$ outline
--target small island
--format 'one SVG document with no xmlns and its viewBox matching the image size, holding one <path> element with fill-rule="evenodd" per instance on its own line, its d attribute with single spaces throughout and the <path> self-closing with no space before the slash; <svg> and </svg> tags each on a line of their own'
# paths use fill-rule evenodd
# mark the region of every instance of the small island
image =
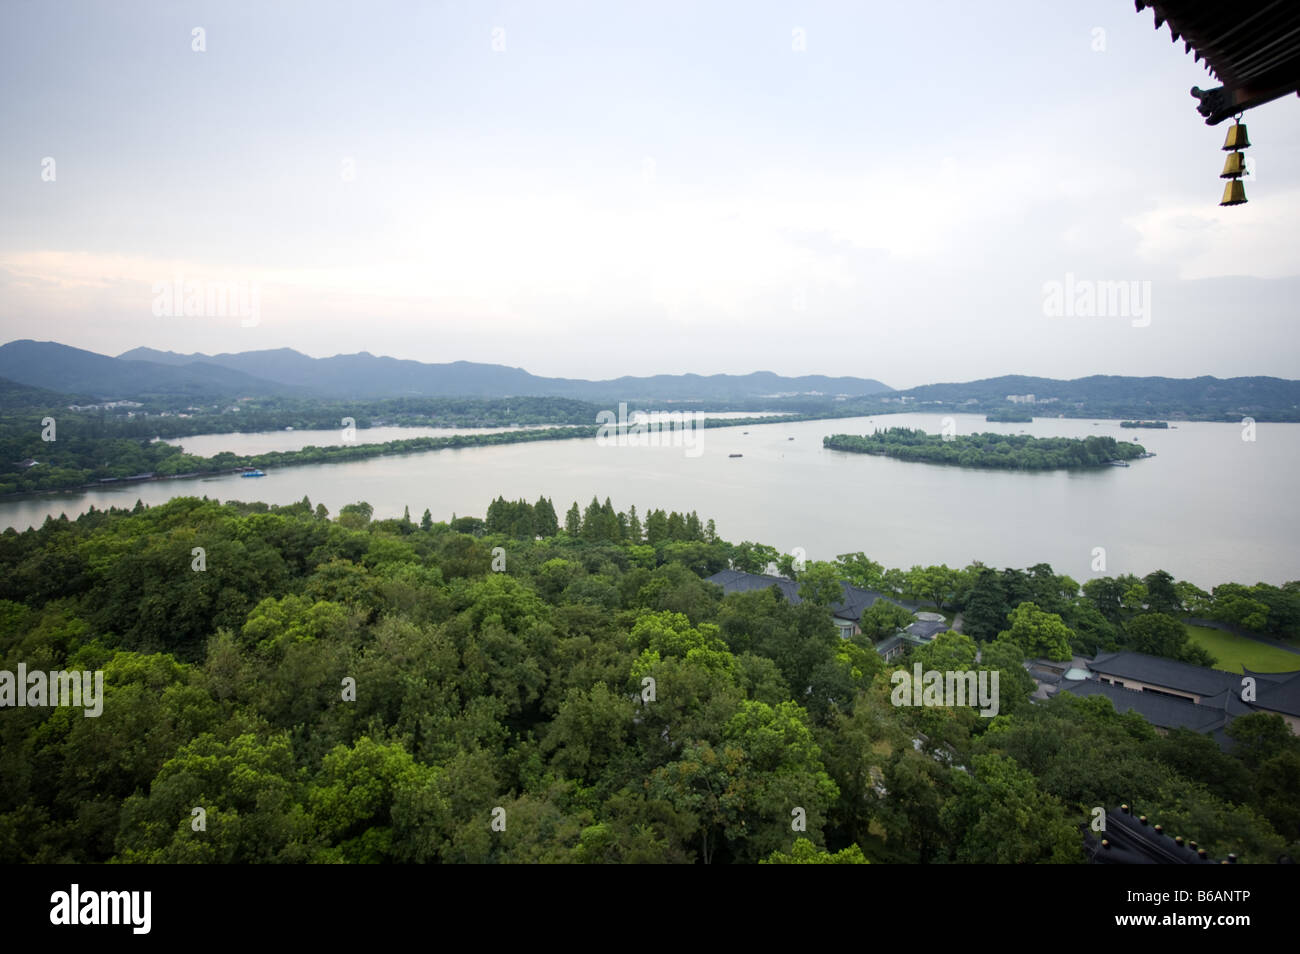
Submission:
<svg viewBox="0 0 1300 954">
<path fill-rule="evenodd" d="M 1120 426 L 1124 428 L 1138 428 L 1167 429 L 1170 425 L 1165 421 L 1122 421 Z"/>
<path fill-rule="evenodd" d="M 1008 435 L 985 433 L 947 438 L 911 428 L 892 428 L 862 436 L 838 434 L 825 437 L 822 445 L 829 449 L 891 457 L 900 460 L 971 467 L 1017 470 L 1042 470 L 1093 468 L 1123 464 L 1148 455 L 1142 446 L 1108 437 L 1068 438 L 1038 438 L 1026 435 Z"/>
<path fill-rule="evenodd" d="M 1007 409 L 991 412 L 986 415 L 986 422 L 1015 423 L 1032 423 L 1033 419 L 1032 415 L 1024 411 Z"/>
</svg>

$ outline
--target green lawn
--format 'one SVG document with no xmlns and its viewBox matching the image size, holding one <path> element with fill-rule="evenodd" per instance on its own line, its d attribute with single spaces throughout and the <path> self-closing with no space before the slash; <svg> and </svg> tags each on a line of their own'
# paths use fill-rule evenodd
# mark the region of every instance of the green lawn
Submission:
<svg viewBox="0 0 1300 954">
<path fill-rule="evenodd" d="M 1201 626 L 1187 625 L 1190 641 L 1203 647 L 1217 659 L 1215 668 L 1236 673 L 1243 672 L 1243 666 L 1257 672 L 1280 672 L 1300 669 L 1300 656 L 1228 632 Z"/>
</svg>

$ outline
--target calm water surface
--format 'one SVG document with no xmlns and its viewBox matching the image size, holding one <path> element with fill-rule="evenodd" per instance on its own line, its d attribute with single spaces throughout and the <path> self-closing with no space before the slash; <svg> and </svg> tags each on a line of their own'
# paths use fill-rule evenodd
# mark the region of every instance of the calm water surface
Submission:
<svg viewBox="0 0 1300 954">
<path fill-rule="evenodd" d="M 165 439 L 168 443 L 180 445 L 186 453 L 208 458 L 222 451 L 232 451 L 243 454 L 296 451 L 309 446 L 326 447 L 344 444 L 342 427 L 327 429 L 266 431 L 241 434 L 207 434 Z M 422 437 L 444 437 L 460 434 L 483 434 L 519 430 L 543 429 L 558 426 L 549 424 L 511 427 L 411 427 L 387 426 L 355 429 L 355 442 L 359 444 L 378 443 Z M 705 412 L 705 418 L 726 419 L 748 417 L 780 416 L 780 412 Z"/>
<path fill-rule="evenodd" d="M 550 496 L 561 514 L 573 503 L 609 496 L 617 508 L 697 510 L 702 520 L 712 517 L 724 539 L 761 541 L 787 552 L 801 546 L 812 560 L 860 550 L 888 566 L 939 563 L 1025 567 L 1043 561 L 1083 582 L 1091 576 L 1094 547 L 1105 547 L 1106 573 L 1146 573 L 1159 567 L 1204 587 L 1227 581 L 1279 583 L 1300 577 L 1300 504 L 1293 487 L 1300 468 L 1300 424 L 1258 424 L 1255 442 L 1243 442 L 1240 424 L 1184 422 L 1169 430 L 1124 430 L 1115 422 L 1045 418 L 1029 424 L 992 424 L 975 415 L 955 415 L 959 435 L 980 431 L 1078 437 L 1106 435 L 1142 443 L 1156 458 L 1085 472 L 1016 473 L 931 465 L 825 450 L 820 439 L 830 433 L 867 433 L 877 427 L 908 426 L 939 433 L 941 415 L 914 413 L 864 418 L 713 428 L 699 433 L 703 453 L 690 457 L 682 447 L 600 447 L 592 438 L 437 451 L 355 462 L 282 468 L 256 480 L 235 476 L 143 483 L 73 495 L 40 496 L 0 503 L 0 526 L 29 527 L 64 512 L 71 518 L 88 508 L 160 503 L 181 494 L 286 504 L 306 496 L 336 512 L 345 503 L 368 500 L 378 517 L 400 516 L 406 505 L 417 519 L 427 506 L 437 519 L 484 514 L 491 499 Z M 250 452 L 338 442 L 339 431 L 206 436 L 181 442 L 196 452 Z M 362 443 L 417 435 L 414 428 L 358 431 Z M 194 440 L 214 441 L 207 451 Z"/>
</svg>

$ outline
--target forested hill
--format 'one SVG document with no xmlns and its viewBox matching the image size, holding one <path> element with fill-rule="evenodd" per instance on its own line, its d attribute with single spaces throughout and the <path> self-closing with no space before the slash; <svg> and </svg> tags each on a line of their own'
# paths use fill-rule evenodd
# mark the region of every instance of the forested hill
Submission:
<svg viewBox="0 0 1300 954">
<path fill-rule="evenodd" d="M 239 371 L 209 363 L 197 362 L 180 366 L 148 361 L 127 361 L 55 343 L 24 340 L 10 342 L 0 347 L 0 377 L 19 384 L 85 399 L 136 399 L 158 395 L 194 399 L 214 396 L 300 394 L 300 389 L 257 378 Z"/>
<path fill-rule="evenodd" d="M 428 363 L 362 353 L 316 359 L 287 348 L 231 354 L 180 354 L 138 347 L 115 358 L 55 343 L 22 340 L 0 346 L 0 377 L 18 384 L 78 398 L 77 403 L 116 400 L 167 402 L 174 408 L 201 401 L 257 397 L 299 400 L 364 401 L 442 397 L 507 399 L 513 397 L 568 398 L 614 407 L 618 402 L 692 404 L 711 410 L 770 409 L 829 412 L 852 404 L 868 414 L 911 409 L 1000 412 L 1013 404 L 1038 416 L 1237 420 L 1244 416 L 1277 421 L 1300 421 L 1300 381 L 1267 377 L 1193 378 L 1094 376 L 1065 381 L 1039 377 L 1007 376 L 962 383 L 927 384 L 897 393 L 876 379 L 817 375 L 785 376 L 763 371 L 740 375 L 667 374 L 596 381 L 538 376 L 520 368 L 463 361 Z"/>
<path fill-rule="evenodd" d="M 897 861 L 995 863 L 1078 862 L 1092 806 L 1130 802 L 1217 856 L 1269 863 L 1300 838 L 1292 787 L 1300 746 L 1276 714 L 1241 715 L 1226 730 L 1238 745 L 1230 754 L 1197 732 L 1159 733 L 1135 714 L 1117 715 L 1108 700 L 1061 694 L 1035 705 L 1025 657 L 1130 647 L 1187 657 L 1187 634 L 1174 615 L 1207 602 L 1231 609 L 1245 591 L 1206 594 L 1162 574 L 1076 583 L 1046 567 L 886 570 L 859 553 L 799 571 L 799 604 L 770 588 L 725 595 L 705 578 L 722 568 L 760 569 L 779 555 L 769 546 L 727 543 L 697 514 L 621 511 L 594 499 L 584 508 L 498 499 L 483 517 L 375 519 L 369 504 L 273 506 L 178 498 L 156 508 L 92 513 L 0 537 L 0 686 L 10 686 L 0 719 L 0 862 L 700 863 Z M 841 640 L 829 613 L 842 579 L 932 599 L 964 612 L 972 635 L 945 634 L 886 665 L 865 635 Z M 898 706 L 892 699 L 893 671 L 911 668 L 998 672 L 999 715 L 983 719 L 973 707 Z M 97 714 L 39 703 L 12 709 L 12 673 L 30 670 L 102 672 Z M 1263 615 L 1294 628 L 1300 596 L 1291 585 L 1250 590 Z M 896 605 L 879 599 L 862 618 L 891 632 Z M 204 830 L 191 827 L 194 806 L 205 810 Z"/>
<path fill-rule="evenodd" d="M 661 375 L 597 381 L 536 376 L 520 368 L 463 361 L 435 364 L 362 353 L 315 359 L 289 349 L 214 355 L 182 355 L 140 347 L 114 358 L 52 342 L 21 340 L 0 346 L 0 376 L 20 384 L 106 400 L 176 395 L 189 398 L 264 395 L 305 396 L 333 399 L 363 399 L 442 396 L 503 398 L 513 396 L 558 397 L 607 402 L 656 400 L 730 402 L 784 395 L 861 396 L 890 392 L 890 387 L 872 379 L 812 375 L 789 377 L 766 372 L 737 375 Z"/>
<path fill-rule="evenodd" d="M 196 362 L 214 364 L 273 382 L 358 398 L 406 395 L 466 396 L 556 396 L 587 400 L 733 401 L 783 394 L 809 394 L 858 396 L 891 392 L 889 386 L 872 379 L 810 375 L 789 377 L 763 371 L 740 375 L 663 374 L 645 377 L 627 376 L 601 381 L 536 376 L 520 368 L 464 361 L 434 364 L 363 353 L 315 358 L 287 349 L 213 355 L 183 355 L 139 347 L 118 357 L 124 360 L 141 360 L 185 366 Z"/>
<path fill-rule="evenodd" d="M 1132 409 L 1131 416 L 1168 416 L 1224 419 L 1260 411 L 1294 421 L 1300 411 L 1300 381 L 1260 376 L 1223 379 L 1207 376 L 1186 379 L 1162 377 L 1134 377 L 1099 375 L 1069 380 L 1013 375 L 959 383 L 929 384 L 898 392 L 896 397 L 906 397 L 919 404 L 935 402 L 956 407 L 969 400 L 982 409 L 1005 406 L 1008 396 L 1034 396 L 1034 402 L 1017 405 L 1041 416 L 1076 416 L 1075 411 L 1086 411 L 1089 417 L 1126 416 L 1126 409 Z"/>
</svg>

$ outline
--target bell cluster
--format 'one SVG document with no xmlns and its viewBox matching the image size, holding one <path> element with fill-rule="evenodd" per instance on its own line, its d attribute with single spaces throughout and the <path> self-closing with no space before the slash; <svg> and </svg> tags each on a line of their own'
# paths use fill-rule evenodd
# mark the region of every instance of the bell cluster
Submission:
<svg viewBox="0 0 1300 954">
<path fill-rule="evenodd" d="M 1223 150 L 1229 152 L 1220 178 L 1229 180 L 1225 185 L 1221 206 L 1244 205 L 1247 201 L 1241 177 L 1247 172 L 1242 151 L 1250 146 L 1246 126 L 1238 122 L 1229 128 Z"/>
</svg>

